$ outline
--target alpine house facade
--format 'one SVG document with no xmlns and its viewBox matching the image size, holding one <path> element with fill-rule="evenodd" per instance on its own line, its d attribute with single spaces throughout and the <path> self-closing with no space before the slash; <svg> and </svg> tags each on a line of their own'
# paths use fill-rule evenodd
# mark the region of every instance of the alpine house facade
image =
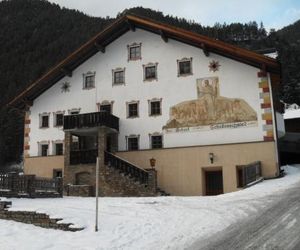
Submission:
<svg viewBox="0 0 300 250">
<path fill-rule="evenodd" d="M 276 177 L 279 173 L 279 166 L 277 150 L 277 138 L 276 117 L 280 118 L 280 108 L 273 96 L 280 83 L 280 67 L 274 59 L 181 29 L 140 17 L 128 15 L 116 20 L 113 24 L 97 35 L 35 82 L 8 104 L 21 107 L 26 110 L 24 140 L 25 174 L 33 174 L 44 177 L 63 176 L 65 186 L 88 186 L 93 190 L 95 175 L 95 162 L 98 155 L 100 166 L 100 195 L 140 195 L 132 191 L 124 191 L 128 185 L 118 183 L 128 175 L 134 177 L 133 182 L 139 181 L 147 186 L 156 173 L 155 184 L 172 195 L 207 195 L 234 191 L 245 185 L 245 176 L 250 173 L 247 169 L 249 163 L 260 162 L 261 171 L 256 166 L 252 173 L 266 177 Z M 155 160 L 155 170 L 149 170 L 151 158 L 152 166 Z"/>
</svg>

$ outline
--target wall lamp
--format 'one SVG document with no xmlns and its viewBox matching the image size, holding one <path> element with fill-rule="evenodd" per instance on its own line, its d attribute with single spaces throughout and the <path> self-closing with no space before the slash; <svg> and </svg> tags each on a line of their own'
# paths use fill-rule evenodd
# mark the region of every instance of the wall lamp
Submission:
<svg viewBox="0 0 300 250">
<path fill-rule="evenodd" d="M 214 160 L 214 153 L 209 153 L 209 159 L 211 164 L 213 164 Z"/>
<path fill-rule="evenodd" d="M 157 160 L 152 157 L 149 161 L 150 161 L 150 165 L 153 170 L 155 167 L 156 161 Z"/>
</svg>

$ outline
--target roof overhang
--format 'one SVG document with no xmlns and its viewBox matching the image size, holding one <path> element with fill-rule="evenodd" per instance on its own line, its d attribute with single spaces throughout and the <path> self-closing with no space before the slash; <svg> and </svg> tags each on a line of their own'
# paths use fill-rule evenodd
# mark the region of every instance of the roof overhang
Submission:
<svg viewBox="0 0 300 250">
<path fill-rule="evenodd" d="M 220 41 L 202 35 L 169 25 L 158 22 L 147 18 L 131 15 L 127 15 L 120 18 L 115 21 L 101 32 L 92 38 L 51 69 L 48 72 L 31 84 L 20 93 L 7 103 L 7 105 L 22 108 L 30 103 L 41 94 L 52 86 L 58 81 L 67 75 L 71 76 L 74 69 L 99 51 L 105 53 L 105 47 L 121 36 L 125 33 L 130 30 L 134 31 L 137 28 L 143 29 L 161 36 L 166 41 L 170 38 L 202 49 L 207 56 L 210 52 L 218 54 L 258 68 L 268 72 L 280 74 L 280 65 L 276 60 L 260 54 Z"/>
</svg>

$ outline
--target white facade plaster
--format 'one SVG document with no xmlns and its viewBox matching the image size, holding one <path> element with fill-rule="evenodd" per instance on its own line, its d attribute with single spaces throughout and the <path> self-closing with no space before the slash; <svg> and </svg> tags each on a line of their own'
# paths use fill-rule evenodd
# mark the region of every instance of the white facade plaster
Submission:
<svg viewBox="0 0 300 250">
<path fill-rule="evenodd" d="M 232 98 L 242 98 L 257 112 L 258 126 L 232 129 L 227 129 L 193 132 L 167 133 L 163 134 L 164 147 L 171 147 L 201 145 L 262 141 L 264 133 L 262 127 L 262 123 L 259 92 L 257 73 L 260 69 L 211 53 L 207 58 L 201 49 L 170 39 L 166 44 L 160 36 L 143 30 L 138 29 L 134 32 L 130 31 L 126 33 L 107 47 L 104 54 L 99 52 L 74 70 L 72 77 L 65 77 L 37 98 L 31 108 L 30 156 L 36 156 L 38 152 L 38 142 L 43 140 L 52 141 L 65 139 L 62 128 L 53 127 L 53 112 L 64 111 L 66 115 L 71 108 L 81 108 L 79 113 L 97 112 L 97 104 L 105 100 L 114 101 L 113 108 L 113 114 L 120 118 L 119 150 L 126 150 L 126 136 L 133 134 L 140 134 L 140 149 L 149 149 L 149 134 L 156 132 L 163 132 L 162 128 L 169 119 L 169 107 L 184 101 L 197 99 L 196 79 L 206 77 L 219 76 L 220 96 Z M 192 58 L 193 75 L 177 77 L 177 59 Z M 157 62 L 157 81 L 143 81 L 143 65 L 152 62 Z M 154 98 L 162 98 L 162 116 L 149 117 L 148 101 Z M 126 119 L 126 102 L 139 99 L 139 118 Z M 141 44 L 141 60 L 128 61 L 128 53 L 127 46 L 135 42 Z M 112 70 L 117 68 L 125 68 L 125 85 L 112 85 Z M 95 73 L 95 88 L 83 90 L 83 74 L 90 71 Z M 49 128 L 39 129 L 39 113 L 50 112 Z M 220 61 L 220 69 L 216 72 L 210 72 L 208 65 L 211 60 Z M 66 81 L 71 82 L 70 92 L 61 92 L 61 84 Z M 52 143 L 49 144 L 49 152 L 53 152 Z"/>
</svg>

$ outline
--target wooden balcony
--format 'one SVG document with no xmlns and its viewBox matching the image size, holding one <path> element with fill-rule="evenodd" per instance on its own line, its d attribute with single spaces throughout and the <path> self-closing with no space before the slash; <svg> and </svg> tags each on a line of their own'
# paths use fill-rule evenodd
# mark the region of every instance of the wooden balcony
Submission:
<svg viewBox="0 0 300 250">
<path fill-rule="evenodd" d="M 64 130 L 68 130 L 85 129 L 100 127 L 104 126 L 110 128 L 114 130 L 119 131 L 119 118 L 107 112 L 103 111 L 99 112 L 87 113 L 83 114 L 69 115 L 64 116 L 64 127 L 63 125 Z"/>
</svg>

